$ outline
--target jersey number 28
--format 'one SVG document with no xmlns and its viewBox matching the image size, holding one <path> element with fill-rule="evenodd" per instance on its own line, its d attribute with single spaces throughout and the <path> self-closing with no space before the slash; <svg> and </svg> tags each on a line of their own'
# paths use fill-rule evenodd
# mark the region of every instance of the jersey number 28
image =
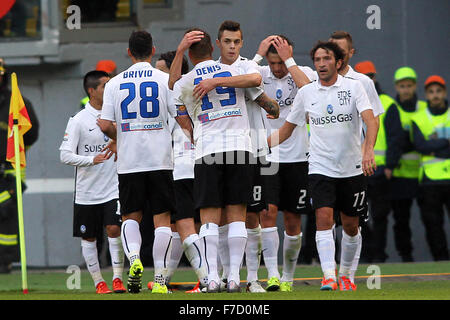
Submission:
<svg viewBox="0 0 450 320">
<path fill-rule="evenodd" d="M 157 83 L 152 81 L 147 82 L 142 82 L 139 87 L 139 94 L 141 99 L 139 103 L 139 108 L 141 118 L 154 118 L 159 116 L 159 102 L 158 98 L 159 92 Z M 128 90 L 128 95 L 121 103 L 122 119 L 137 119 L 137 112 L 129 112 L 128 109 L 129 104 L 136 98 L 136 87 L 135 83 L 122 83 L 120 86 L 120 90 Z M 150 103 L 152 104 L 151 111 L 148 111 L 148 105 Z M 149 88 L 151 88 L 151 94 L 149 97 L 147 90 Z"/>
</svg>

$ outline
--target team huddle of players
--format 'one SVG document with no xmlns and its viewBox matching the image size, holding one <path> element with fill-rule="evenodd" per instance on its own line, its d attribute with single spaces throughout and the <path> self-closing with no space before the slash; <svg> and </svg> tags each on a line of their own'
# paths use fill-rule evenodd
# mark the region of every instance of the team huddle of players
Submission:
<svg viewBox="0 0 450 320">
<path fill-rule="evenodd" d="M 183 254 L 187 257 L 199 280 L 198 286 L 191 292 L 240 292 L 240 269 L 245 255 L 248 292 L 292 291 L 294 274 L 302 242 L 301 214 L 316 214 L 316 244 L 324 276 L 320 290 L 355 290 L 354 277 L 361 248 L 359 217 L 367 213 L 366 176 L 372 174 L 375 167 L 373 148 L 378 130 L 378 117 L 383 111 L 372 81 L 367 77 L 354 71 L 348 64 L 348 52 L 351 47 L 351 37 L 345 32 L 334 32 L 329 41 L 319 41 L 310 51 L 315 70 L 294 63 L 292 42 L 284 36 L 270 36 L 263 40 L 253 61 L 239 55 L 243 42 L 243 33 L 238 22 L 226 21 L 220 26 L 216 42 L 222 56 L 216 61 L 212 58 L 213 46 L 209 34 L 199 29 L 187 30 L 170 64 L 157 62 L 157 69 L 149 64 L 155 53 L 151 35 L 145 31 L 135 31 L 130 35 L 128 53 L 134 65 L 111 79 L 108 74 L 93 70 L 85 76 L 84 86 L 90 100 L 84 109 L 70 119 L 60 148 L 62 162 L 76 166 L 76 187 L 74 217 L 74 236 L 82 237 L 82 252 L 99 294 L 111 292 L 101 275 L 96 249 L 95 234 L 106 225 L 114 273 L 113 292 L 125 292 L 122 281 L 123 251 L 130 263 L 127 285 L 128 292 L 138 293 L 142 287 L 143 266 L 140 257 L 142 240 L 139 225 L 144 214 L 152 216 L 155 228 L 153 250 L 155 275 L 150 287 L 153 293 L 168 293 L 167 285 Z M 339 273 L 336 268 L 334 236 L 336 212 L 343 227 Z M 279 238 L 276 221 L 279 210 L 284 214 L 283 262 L 282 276 L 278 269 Z M 268 274 L 267 286 L 263 288 L 258 279 L 261 251 Z M 185 52 L 195 68 L 187 73 Z M 265 57 L 269 66 L 259 66 Z"/>
</svg>

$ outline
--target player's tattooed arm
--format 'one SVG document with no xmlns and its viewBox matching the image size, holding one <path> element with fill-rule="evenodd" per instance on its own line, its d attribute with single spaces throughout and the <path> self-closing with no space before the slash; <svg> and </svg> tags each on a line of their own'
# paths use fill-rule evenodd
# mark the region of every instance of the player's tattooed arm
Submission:
<svg viewBox="0 0 450 320">
<path fill-rule="evenodd" d="M 182 68 L 183 59 L 185 51 L 189 49 L 192 44 L 201 40 L 204 36 L 203 32 L 199 31 L 192 31 L 185 34 L 179 45 L 177 49 L 176 54 L 170 68 L 169 75 L 169 82 L 168 84 L 170 89 L 173 90 L 173 87 L 176 81 L 180 79 L 182 74 L 181 72 Z"/>
<path fill-rule="evenodd" d="M 269 97 L 264 93 L 261 94 L 261 95 L 257 97 L 254 101 L 262 108 L 267 112 L 267 117 L 270 119 L 277 119 L 279 116 L 280 109 L 279 105 L 276 101 L 276 100 L 272 99 Z"/>
</svg>

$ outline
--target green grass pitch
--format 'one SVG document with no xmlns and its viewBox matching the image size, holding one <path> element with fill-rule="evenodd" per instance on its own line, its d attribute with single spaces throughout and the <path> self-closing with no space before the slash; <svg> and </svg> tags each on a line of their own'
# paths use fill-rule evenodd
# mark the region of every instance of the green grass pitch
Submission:
<svg viewBox="0 0 450 320">
<path fill-rule="evenodd" d="M 139 294 L 119 294 L 97 295 L 89 274 L 85 269 L 81 271 L 80 289 L 68 290 L 67 281 L 71 275 L 63 270 L 28 270 L 28 282 L 29 294 L 23 294 L 21 288 L 21 275 L 20 270 L 14 270 L 12 274 L 0 274 L 0 300 L 187 300 L 298 300 L 450 300 L 450 262 L 432 262 L 429 263 L 378 264 L 381 273 L 379 289 L 368 289 L 368 277 L 374 276 L 372 272 L 368 272 L 369 265 L 361 265 L 358 271 L 356 281 L 358 288 L 356 292 L 323 292 L 319 291 L 321 272 L 320 266 L 310 266 L 298 265 L 296 270 L 295 277 L 294 291 L 289 293 L 281 292 L 270 292 L 258 294 L 245 293 L 237 294 L 220 293 L 216 294 L 187 294 L 182 290 L 175 290 L 172 294 L 162 295 L 151 294 L 146 288 L 147 282 L 153 279 L 153 269 L 145 267 L 143 278 L 143 291 Z M 193 286 L 195 275 L 188 267 L 176 271 L 172 279 L 172 283 L 181 283 L 185 286 Z M 111 288 L 112 269 L 104 269 L 103 276 Z M 259 275 L 264 287 L 267 273 L 265 268 L 261 267 Z M 241 279 L 245 279 L 246 275 L 244 267 L 241 273 Z M 124 271 L 124 283 L 127 276 Z M 245 281 L 241 285 L 245 290 Z"/>
</svg>

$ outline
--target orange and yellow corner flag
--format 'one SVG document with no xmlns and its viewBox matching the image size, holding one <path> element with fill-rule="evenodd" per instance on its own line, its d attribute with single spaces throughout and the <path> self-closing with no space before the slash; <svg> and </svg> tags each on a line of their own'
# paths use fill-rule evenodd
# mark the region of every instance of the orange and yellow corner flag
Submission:
<svg viewBox="0 0 450 320">
<path fill-rule="evenodd" d="M 27 131 L 31 129 L 32 125 L 23 99 L 18 86 L 16 73 L 12 73 L 11 78 L 11 95 L 8 128 L 7 151 L 6 160 L 12 163 L 12 164 L 15 169 L 15 155 L 14 136 L 13 125 L 15 124 L 15 120 L 17 119 L 16 123 L 18 124 L 19 133 L 17 138 L 19 139 L 20 167 L 22 168 L 26 167 L 25 150 L 23 136 Z"/>
</svg>

